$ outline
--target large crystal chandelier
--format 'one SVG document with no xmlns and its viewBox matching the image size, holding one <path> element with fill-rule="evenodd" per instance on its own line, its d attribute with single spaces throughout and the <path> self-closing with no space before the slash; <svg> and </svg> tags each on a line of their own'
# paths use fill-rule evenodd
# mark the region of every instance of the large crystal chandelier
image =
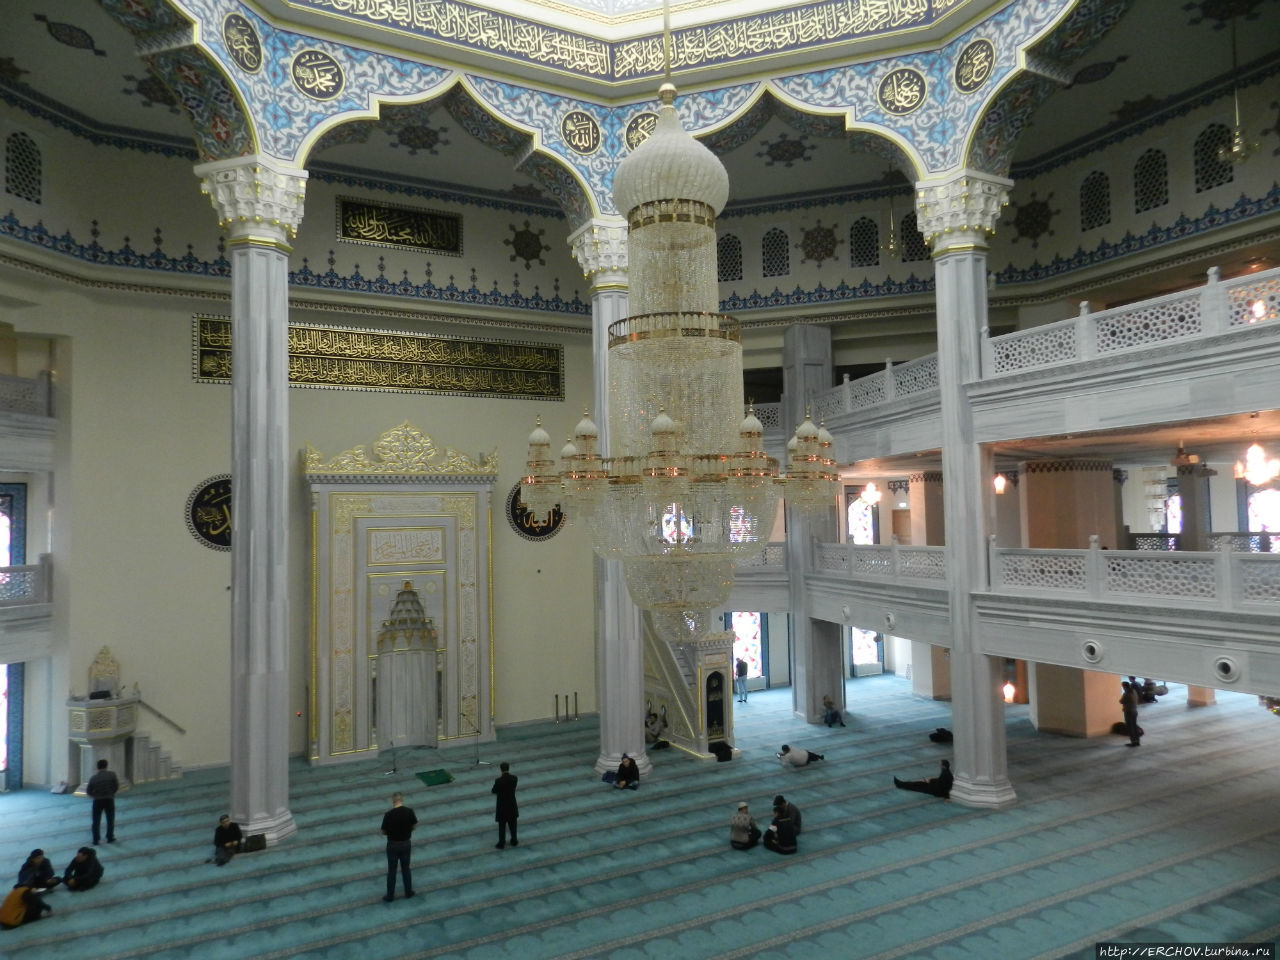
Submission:
<svg viewBox="0 0 1280 960">
<path fill-rule="evenodd" d="M 621 561 L 632 601 L 653 615 L 654 626 L 668 641 L 690 640 L 707 630 L 710 611 L 726 606 L 737 562 L 762 552 L 771 530 L 782 486 L 777 461 L 764 452 L 760 419 L 742 404 L 742 353 L 736 322 L 718 312 L 715 218 L 728 198 L 728 176 L 719 160 L 685 131 L 674 106 L 676 89 L 668 82 L 661 87 L 659 117 L 652 135 L 620 164 L 614 179 L 614 200 L 628 220 L 629 317 L 611 325 L 608 332 L 609 458 L 599 455 L 599 430 L 586 414 L 561 452 L 559 472 L 551 460 L 549 435 L 539 425 L 529 438 L 528 472 L 522 479 L 522 500 L 534 515 L 559 504 L 566 517 L 588 523 L 597 555 Z M 835 498 L 834 465 L 829 457 L 830 435 L 805 418 L 791 463 L 828 507 Z"/>
</svg>

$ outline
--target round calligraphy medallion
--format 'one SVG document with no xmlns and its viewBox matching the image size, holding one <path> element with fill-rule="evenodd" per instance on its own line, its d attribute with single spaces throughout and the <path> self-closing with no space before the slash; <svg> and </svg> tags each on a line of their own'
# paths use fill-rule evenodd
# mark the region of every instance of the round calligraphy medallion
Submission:
<svg viewBox="0 0 1280 960">
<path fill-rule="evenodd" d="M 252 23 L 240 13 L 229 13 L 224 19 L 222 25 L 222 39 L 229 55 L 240 69 L 250 74 L 258 72 L 262 64 L 262 50 L 259 37 Z"/>
<path fill-rule="evenodd" d="M 629 151 L 633 151 L 648 139 L 656 126 L 657 114 L 652 112 L 645 112 L 635 116 L 629 121 L 624 134 L 624 141 Z"/>
<path fill-rule="evenodd" d="M 892 71 L 880 82 L 877 93 L 877 100 L 882 109 L 893 116 L 904 116 L 913 112 L 924 103 L 927 91 L 927 82 L 923 74 L 913 68 L 903 67 Z"/>
<path fill-rule="evenodd" d="M 335 99 L 343 90 L 345 79 L 342 69 L 335 59 L 320 50 L 308 49 L 296 55 L 291 64 L 290 70 L 294 84 L 305 96 L 318 101 L 329 101 Z"/>
<path fill-rule="evenodd" d="M 214 550 L 227 551 L 231 550 L 231 474 L 221 474 L 210 478 L 194 489 L 187 499 L 185 513 L 186 524 L 193 537 Z"/>
<path fill-rule="evenodd" d="M 567 145 L 575 152 L 584 156 L 597 152 L 601 144 L 601 133 L 599 125 L 591 115 L 583 111 L 575 110 L 566 114 L 561 120 L 561 134 Z"/>
<path fill-rule="evenodd" d="M 982 87 L 991 76 L 995 62 L 995 49 L 993 44 L 985 39 L 977 39 L 965 46 L 957 59 L 954 72 L 954 81 L 957 89 L 964 93 L 971 93 Z"/>
<path fill-rule="evenodd" d="M 520 497 L 521 484 L 517 482 L 511 489 L 506 502 L 506 515 L 511 528 L 522 538 L 533 541 L 546 540 L 558 533 L 564 524 L 564 516 L 558 506 L 552 510 L 548 518 L 544 518 L 544 522 L 539 523 L 529 513 Z"/>
</svg>

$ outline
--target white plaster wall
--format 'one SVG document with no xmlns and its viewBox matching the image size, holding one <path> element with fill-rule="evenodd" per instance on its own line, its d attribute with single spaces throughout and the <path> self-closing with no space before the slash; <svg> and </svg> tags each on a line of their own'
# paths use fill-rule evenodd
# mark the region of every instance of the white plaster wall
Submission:
<svg viewBox="0 0 1280 960">
<path fill-rule="evenodd" d="M 34 666 L 29 680 L 26 769 L 28 782 L 56 782 L 65 763 L 65 698 L 68 688 L 84 692 L 89 663 L 104 644 L 120 659 L 125 684 L 139 683 L 144 699 L 185 727 L 185 736 L 144 713 L 143 724 L 186 767 L 228 761 L 229 650 L 229 554 L 212 551 L 191 538 L 182 515 L 187 496 L 204 479 L 229 470 L 230 387 L 192 382 L 192 314 L 228 315 L 226 297 L 166 295 L 69 283 L 25 270 L 3 274 L 5 317 L 23 337 L 23 375 L 55 367 L 61 422 L 52 509 L 31 519 L 32 547 L 55 553 L 55 656 Z M 564 402 L 301 389 L 290 390 L 290 439 L 297 452 L 309 441 L 328 457 L 377 438 L 407 418 L 437 442 L 474 455 L 497 450 L 500 464 L 492 521 L 495 720 L 499 725 L 551 716 L 553 692 L 578 692 L 580 712 L 596 710 L 590 538 L 573 526 L 546 542 L 526 542 L 508 528 L 501 507 L 525 460 L 527 435 L 539 413 L 553 434 L 567 435 L 592 397 L 590 337 L 491 325 L 475 327 L 441 303 L 404 304 L 451 318 L 425 324 L 368 314 L 368 304 L 352 304 L 351 311 L 294 312 L 293 320 L 485 338 L 564 343 L 567 388 Z M 166 254 L 216 258 L 219 230 L 189 161 L 94 147 L 58 130 L 34 130 L 44 155 L 45 191 L 40 205 L 8 198 L 19 220 L 88 243 L 92 221 L 99 221 L 101 246 L 150 252 L 154 227 L 161 227 Z M 547 219 L 548 266 L 513 264 L 502 240 L 525 216 L 463 205 L 466 255 L 447 260 L 463 287 L 474 265 L 482 288 L 509 292 L 518 266 L 521 292 L 551 295 L 558 276 L 566 298 L 586 285 L 566 249 L 564 221 Z M 291 750 L 305 750 L 310 618 L 310 509 L 299 474 L 291 505 L 290 690 Z M 299 244 L 324 260 L 334 243 L 332 194 L 358 191 L 316 183 Z M 345 275 L 357 263 L 368 278 L 381 251 L 344 245 L 336 269 Z M 32 130 L 29 118 L 0 107 L 0 128 Z M 388 277 L 400 277 L 400 261 L 388 256 Z M 416 257 L 409 274 L 420 283 L 423 260 Z M 137 281 L 155 282 L 156 274 L 138 272 Z M 15 243 L 15 253 L 41 254 Z"/>
</svg>

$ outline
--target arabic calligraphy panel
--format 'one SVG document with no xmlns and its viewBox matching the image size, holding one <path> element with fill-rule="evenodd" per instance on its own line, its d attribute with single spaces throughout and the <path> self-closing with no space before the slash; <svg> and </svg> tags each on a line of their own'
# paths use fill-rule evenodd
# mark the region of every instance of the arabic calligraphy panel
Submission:
<svg viewBox="0 0 1280 960">
<path fill-rule="evenodd" d="M 220 474 L 208 479 L 194 489 L 188 498 L 185 509 L 186 524 L 193 537 L 211 549 L 228 552 L 231 548 L 231 474 Z"/>
<path fill-rule="evenodd" d="M 457 255 L 463 253 L 462 238 L 462 216 L 434 210 L 373 202 L 338 196 L 336 204 L 337 239 L 349 242 L 395 248 L 407 248 Z"/>
<path fill-rule="evenodd" d="M 900 67 L 887 74 L 881 81 L 877 90 L 877 101 L 885 112 L 894 116 L 905 116 L 915 111 L 924 103 L 927 93 L 927 83 L 923 74 L 914 68 Z"/>
<path fill-rule="evenodd" d="M 956 88 L 964 93 L 972 93 L 979 89 L 990 79 L 996 60 L 995 46 L 986 38 L 980 38 L 970 43 L 961 50 L 956 62 L 954 80 Z"/>
<path fill-rule="evenodd" d="M 291 385 L 465 395 L 562 399 L 564 395 L 564 347 L 552 344 L 456 339 L 395 332 L 322 327 L 301 324 L 289 326 L 289 381 Z M 193 318 L 193 375 L 198 382 L 230 382 L 232 363 L 231 322 L 224 318 L 197 316 Z"/>
<path fill-rule="evenodd" d="M 302 51 L 294 57 L 290 67 L 290 74 L 294 84 L 303 95 L 313 100 L 322 102 L 333 100 L 340 95 L 345 84 L 345 77 L 341 67 L 334 58 L 320 50 L 308 49 Z"/>
<path fill-rule="evenodd" d="M 589 114 L 580 110 L 574 110 L 566 114 L 561 120 L 560 129 L 562 137 L 571 150 L 583 156 L 588 156 L 596 152 L 600 147 L 602 138 L 599 123 Z"/>
<path fill-rule="evenodd" d="M 238 67 L 247 73 L 254 74 L 261 68 L 263 60 L 261 43 L 256 30 L 251 22 L 239 13 L 230 13 L 223 19 L 222 30 L 222 38 L 229 54 Z"/>
</svg>

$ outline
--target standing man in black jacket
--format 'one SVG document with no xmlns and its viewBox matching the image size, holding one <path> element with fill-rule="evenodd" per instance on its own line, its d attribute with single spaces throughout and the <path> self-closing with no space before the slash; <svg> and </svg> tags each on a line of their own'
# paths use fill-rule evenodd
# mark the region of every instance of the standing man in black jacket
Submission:
<svg viewBox="0 0 1280 960">
<path fill-rule="evenodd" d="M 392 795 L 392 808 L 385 813 L 382 821 L 381 832 L 387 837 L 386 852 L 388 873 L 384 901 L 391 902 L 394 898 L 397 863 L 400 868 L 406 899 L 414 896 L 410 863 L 412 832 L 418 821 L 412 809 L 404 806 L 402 794 L 397 792 Z"/>
<path fill-rule="evenodd" d="M 491 792 L 496 796 L 495 819 L 498 825 L 498 833 L 499 839 L 495 847 L 500 850 L 506 846 L 506 834 L 509 827 L 510 840 L 513 847 L 518 845 L 517 832 L 518 809 L 515 795 L 518 778 L 509 772 L 509 762 L 500 762 L 500 776 L 495 779 Z"/>
<path fill-rule="evenodd" d="M 115 843 L 114 826 L 115 816 L 114 797 L 120 787 L 116 774 L 108 769 L 108 762 L 105 758 L 97 761 L 97 771 L 89 780 L 86 787 L 86 793 L 92 800 L 92 836 L 94 846 L 100 845 L 100 826 L 102 817 L 105 812 L 107 826 L 107 843 Z"/>
</svg>

